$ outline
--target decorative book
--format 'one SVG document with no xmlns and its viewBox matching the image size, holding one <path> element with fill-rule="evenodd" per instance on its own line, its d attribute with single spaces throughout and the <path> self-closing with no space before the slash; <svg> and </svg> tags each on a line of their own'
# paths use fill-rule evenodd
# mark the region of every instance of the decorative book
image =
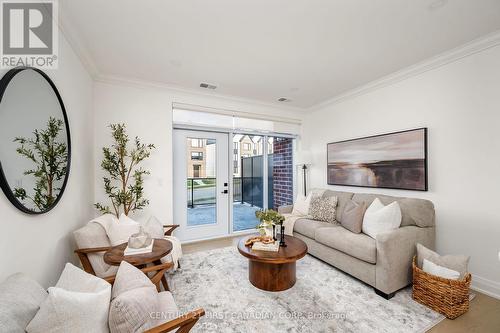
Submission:
<svg viewBox="0 0 500 333">
<path fill-rule="evenodd" d="M 135 255 L 142 254 L 151 253 L 153 248 L 154 242 L 153 240 L 148 246 L 141 248 L 130 248 L 128 245 L 124 251 L 124 254 L 125 256 L 130 255 Z"/>
<path fill-rule="evenodd" d="M 275 242 L 267 244 L 265 244 L 261 242 L 257 242 L 253 243 L 252 248 L 252 250 L 264 251 L 277 252 L 279 251 L 279 243 L 280 242 L 276 241 Z"/>
</svg>

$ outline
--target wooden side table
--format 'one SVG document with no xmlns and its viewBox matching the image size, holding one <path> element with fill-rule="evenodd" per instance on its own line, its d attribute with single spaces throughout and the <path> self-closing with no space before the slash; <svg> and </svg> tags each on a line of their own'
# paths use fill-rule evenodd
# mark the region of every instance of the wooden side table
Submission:
<svg viewBox="0 0 500 333">
<path fill-rule="evenodd" d="M 306 244 L 298 238 L 291 236 L 285 235 L 286 247 L 280 247 L 278 252 L 252 250 L 252 248 L 245 245 L 246 241 L 250 238 L 257 235 L 250 235 L 241 239 L 238 244 L 238 250 L 243 256 L 249 259 L 249 280 L 257 288 L 268 291 L 282 291 L 293 287 L 296 282 L 296 262 L 305 256 L 308 249 Z"/>
<path fill-rule="evenodd" d="M 152 252 L 148 253 L 133 255 L 124 255 L 124 251 L 127 247 L 127 243 L 120 244 L 106 251 L 104 255 L 104 262 L 110 265 L 119 266 L 122 261 L 125 261 L 135 266 L 140 268 L 148 264 L 161 265 L 161 258 L 171 253 L 173 246 L 170 241 L 163 239 L 153 239 L 153 247 Z M 169 290 L 168 284 L 164 274 L 161 279 L 164 289 Z"/>
</svg>

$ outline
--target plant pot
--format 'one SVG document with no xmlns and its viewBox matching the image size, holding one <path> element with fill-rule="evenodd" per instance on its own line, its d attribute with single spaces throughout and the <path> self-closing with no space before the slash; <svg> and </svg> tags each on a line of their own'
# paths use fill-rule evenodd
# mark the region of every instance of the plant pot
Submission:
<svg viewBox="0 0 500 333">
<path fill-rule="evenodd" d="M 265 235 L 266 236 L 273 237 L 273 227 L 271 222 L 270 221 L 266 227 L 264 227 Z"/>
</svg>

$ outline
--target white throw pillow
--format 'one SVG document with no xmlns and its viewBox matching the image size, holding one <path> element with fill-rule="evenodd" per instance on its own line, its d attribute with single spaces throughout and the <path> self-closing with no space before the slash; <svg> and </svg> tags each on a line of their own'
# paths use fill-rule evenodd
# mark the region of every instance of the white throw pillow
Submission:
<svg viewBox="0 0 500 333">
<path fill-rule="evenodd" d="M 292 215 L 300 216 L 303 215 L 308 215 L 311 198 L 311 194 L 310 193 L 307 197 L 301 194 L 300 193 L 297 197 L 295 202 L 293 206 Z"/>
<path fill-rule="evenodd" d="M 132 234 L 138 233 L 140 228 L 140 224 L 129 217 L 122 213 L 119 218 L 118 223 L 110 223 L 108 231 L 108 236 L 110 240 L 111 245 L 114 246 L 124 243 L 128 242 L 129 239 Z"/>
<path fill-rule="evenodd" d="M 460 272 L 446 268 L 447 267 L 440 266 L 426 259 L 423 259 L 423 271 L 436 276 L 442 277 L 448 279 L 458 280 L 460 276 Z"/>
<path fill-rule="evenodd" d="M 364 218 L 363 219 L 362 232 L 375 239 L 376 239 L 377 234 L 399 228 L 401 224 L 402 216 L 399 204 L 395 201 L 385 207 L 378 198 L 376 198 L 365 212 Z"/>
<path fill-rule="evenodd" d="M 152 237 L 153 238 L 161 239 L 164 238 L 164 230 L 163 225 L 155 216 L 151 216 L 143 225 L 145 232 L 149 233 Z"/>
<path fill-rule="evenodd" d="M 298 194 L 293 206 L 292 215 L 299 216 L 304 216 L 309 215 L 310 204 L 313 197 L 318 196 L 322 196 L 325 191 L 326 190 L 316 189 L 312 189 L 307 196 L 301 195 L 303 194 Z"/>
<path fill-rule="evenodd" d="M 56 286 L 48 289 L 49 294 L 45 301 L 41 304 L 40 309 L 25 329 L 29 333 L 41 333 L 50 332 L 61 333 L 65 332 L 82 333 L 94 332 L 101 333 L 108 332 L 108 318 L 111 293 L 111 285 L 107 282 L 88 273 L 68 263 L 65 268 Z"/>
</svg>

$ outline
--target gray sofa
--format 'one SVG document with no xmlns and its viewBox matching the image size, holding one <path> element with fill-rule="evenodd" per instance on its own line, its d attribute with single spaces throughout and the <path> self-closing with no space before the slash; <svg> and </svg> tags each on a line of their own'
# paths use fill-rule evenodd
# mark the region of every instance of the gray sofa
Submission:
<svg viewBox="0 0 500 333">
<path fill-rule="evenodd" d="M 339 225 L 303 218 L 296 221 L 294 226 L 293 235 L 303 240 L 308 245 L 308 253 L 326 262 L 372 286 L 378 294 L 388 299 L 392 297 L 396 291 L 412 283 L 412 258 L 416 252 L 416 242 L 420 243 L 429 248 L 434 249 L 435 243 L 435 213 L 433 203 L 427 200 L 411 198 L 394 197 L 384 195 L 355 193 L 326 190 L 322 196 L 338 196 L 337 221 L 341 222 L 344 208 L 347 202 L 351 199 L 356 202 L 366 202 L 367 208 L 376 197 L 385 205 L 398 200 L 402 213 L 402 222 L 400 228 L 386 233 L 380 234 L 374 239 L 363 233 L 355 234 Z M 283 206 L 279 208 L 279 213 L 291 213 L 294 206 Z"/>
</svg>

